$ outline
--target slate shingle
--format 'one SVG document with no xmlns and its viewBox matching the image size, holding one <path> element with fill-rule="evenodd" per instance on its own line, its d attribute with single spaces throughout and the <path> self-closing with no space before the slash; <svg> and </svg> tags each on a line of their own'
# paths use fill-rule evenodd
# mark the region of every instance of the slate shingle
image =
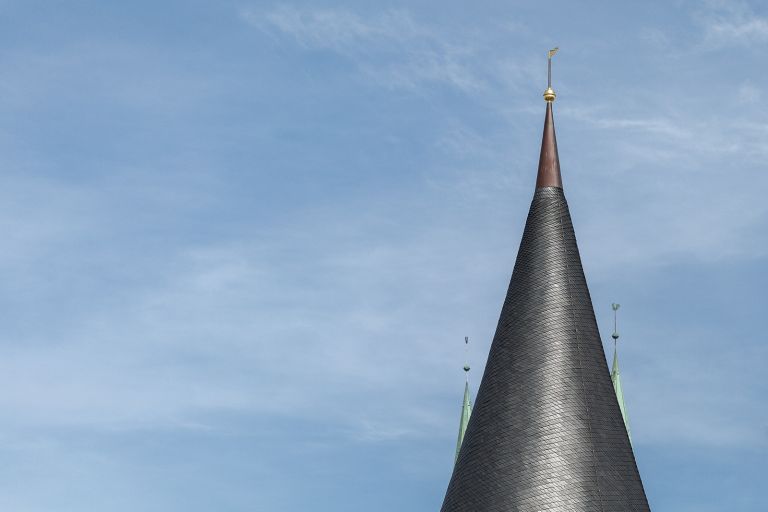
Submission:
<svg viewBox="0 0 768 512">
<path fill-rule="evenodd" d="M 561 187 L 548 186 L 536 188 L 510 283 L 467 431 L 440 512 L 539 512 L 592 511 L 599 512 L 650 511 L 607 366 L 565 196 Z M 544 144 L 553 144 L 557 176 L 559 171 L 551 103 L 547 105 Z"/>
</svg>

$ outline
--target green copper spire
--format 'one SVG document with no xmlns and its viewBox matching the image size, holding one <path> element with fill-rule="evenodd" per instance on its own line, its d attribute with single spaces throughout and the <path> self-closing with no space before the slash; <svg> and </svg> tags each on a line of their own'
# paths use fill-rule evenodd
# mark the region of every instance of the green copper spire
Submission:
<svg viewBox="0 0 768 512">
<path fill-rule="evenodd" d="M 612 308 L 614 312 L 614 331 L 612 335 L 614 342 L 614 353 L 611 377 L 617 398 L 630 442 L 631 444 L 631 434 L 629 421 L 626 406 L 624 400 L 619 367 L 617 348 L 617 342 L 619 338 L 619 334 L 617 330 L 617 311 L 621 305 L 613 303 Z"/>
<path fill-rule="evenodd" d="M 467 362 L 463 368 L 465 372 L 465 386 L 459 430 L 457 441 L 455 457 L 455 461 L 458 460 L 460 450 L 471 414 L 471 400 L 468 382 L 468 375 L 470 368 L 469 364 Z M 468 349 L 468 337 L 465 337 L 465 353 Z"/>
<path fill-rule="evenodd" d="M 460 450 L 471 414 L 471 402 L 468 381 L 465 385 L 465 388 L 462 409 L 458 436 L 455 456 L 455 460 L 458 460 Z"/>
</svg>

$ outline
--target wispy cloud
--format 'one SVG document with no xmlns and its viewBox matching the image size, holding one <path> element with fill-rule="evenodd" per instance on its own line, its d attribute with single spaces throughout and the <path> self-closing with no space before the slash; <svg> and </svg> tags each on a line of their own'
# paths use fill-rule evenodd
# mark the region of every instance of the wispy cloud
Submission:
<svg viewBox="0 0 768 512">
<path fill-rule="evenodd" d="M 452 285 L 446 265 L 462 265 L 461 261 L 440 256 L 458 252 L 453 234 L 421 224 L 404 231 L 404 215 L 385 206 L 368 204 L 369 213 L 350 218 L 345 211 L 315 212 L 314 220 L 299 217 L 290 224 L 258 231 L 258 242 L 230 241 L 159 248 L 165 263 L 159 276 L 153 258 L 131 260 L 131 272 L 147 275 L 113 293 L 119 308 L 103 304 L 87 291 L 77 300 L 90 305 L 88 314 L 56 327 L 8 336 L 0 348 L 0 383 L 7 390 L 0 398 L 1 415 L 8 428 L 70 428 L 115 431 L 210 428 L 206 418 L 213 414 L 230 412 L 261 417 L 320 418 L 330 413 L 331 423 L 363 442 L 377 442 L 402 437 L 418 437 L 453 424 L 426 414 L 418 406 L 399 408 L 394 404 L 408 392 L 414 404 L 430 399 L 442 372 L 433 328 L 416 318 L 438 314 L 433 305 L 437 295 L 447 295 Z M 19 229 L 36 234 L 30 242 L 9 238 L 20 255 L 0 260 L 1 271 L 15 275 L 19 266 L 48 260 L 66 244 L 78 244 L 115 226 L 109 207 L 94 199 L 104 195 L 102 187 L 82 186 L 61 204 L 53 203 Z M 117 277 L 122 259 L 120 247 L 99 257 L 111 281 Z M 60 237 L 39 230 L 56 216 L 67 229 Z M 72 275 L 85 275 L 91 260 L 68 261 Z M 4 190 L 11 195 L 28 186 L 24 180 L 12 186 L 7 180 Z M 3 211 L 3 218 L 20 218 L 25 205 Z M 76 203 L 83 212 L 82 218 L 62 215 Z M 50 284 L 26 289 L 33 297 L 50 288 Z M 432 377 L 414 373 L 411 368 L 436 370 Z M 409 283 L 424 292 L 406 291 L 401 283 Z M 413 392 L 417 381 L 425 384 L 422 395 Z M 381 397 L 372 403 L 364 398 L 375 392 Z M 95 284 L 101 297 L 105 282 Z M 70 299 L 80 290 L 69 290 Z"/>
<path fill-rule="evenodd" d="M 731 1 L 719 0 L 708 2 L 705 9 L 699 13 L 698 18 L 705 31 L 705 42 L 710 45 L 718 46 L 762 44 L 768 42 L 768 18 L 756 14 L 747 3 L 739 1 Z"/>
<path fill-rule="evenodd" d="M 601 129 L 610 130 L 619 130 L 626 133 L 633 132 L 644 132 L 650 134 L 671 137 L 677 139 L 691 139 L 693 127 L 684 126 L 682 122 L 677 122 L 669 117 L 637 117 L 633 118 L 627 117 L 623 118 L 608 114 L 605 106 L 599 109 L 576 108 L 567 106 L 560 110 L 561 115 L 572 117 L 580 121 Z"/>
<path fill-rule="evenodd" d="M 309 49 L 333 51 L 353 61 L 364 74 L 386 86 L 393 87 L 413 88 L 422 83 L 440 83 L 465 91 L 472 91 L 483 88 L 485 84 L 470 64 L 476 56 L 473 46 L 455 44 L 429 26 L 417 23 L 406 10 L 392 10 L 364 18 L 350 11 L 337 9 L 300 8 L 289 6 L 282 6 L 266 11 L 245 10 L 240 14 L 247 22 L 266 32 L 281 36 L 288 36 L 303 47 Z"/>
<path fill-rule="evenodd" d="M 748 81 L 741 84 L 738 89 L 738 96 L 740 101 L 746 104 L 752 104 L 761 100 L 763 90 L 750 81 Z"/>
<path fill-rule="evenodd" d="M 620 173 L 639 190 L 647 190 L 656 203 L 653 211 L 639 211 L 635 220 L 629 211 L 618 220 L 637 229 L 618 231 L 627 234 L 624 256 L 638 263 L 642 260 L 662 264 L 688 257 L 721 259 L 763 254 L 748 234 L 760 229 L 765 209 L 754 208 L 745 216 L 736 205 L 754 201 L 749 190 L 739 190 L 704 224 L 692 225 L 698 203 L 727 184 L 726 175 L 712 170 L 712 161 L 738 165 L 745 172 L 768 152 L 763 126 L 746 113 L 733 116 L 733 112 L 681 107 L 673 101 L 667 88 L 646 90 L 640 86 L 626 90 L 624 95 L 642 98 L 643 108 L 612 104 L 611 98 L 583 107 L 558 105 L 558 114 L 593 130 L 597 138 L 612 142 L 598 148 L 615 173 Z M 262 11 L 246 11 L 241 15 L 250 23 L 279 40 L 288 38 L 304 49 L 331 51 L 353 61 L 358 69 L 380 86 L 420 88 L 438 82 L 471 94 L 476 109 L 499 111 L 512 123 L 519 123 L 521 109 L 510 109 L 510 89 L 522 82 L 529 83 L 535 66 L 523 58 L 514 61 L 493 51 L 494 36 L 473 33 L 471 27 L 453 31 L 416 20 L 407 10 L 377 12 L 363 16 L 351 10 L 283 7 Z M 462 119 L 447 119 L 436 146 L 447 155 L 439 173 L 428 173 L 432 185 L 438 190 L 450 190 L 469 198 L 489 200 L 497 192 L 522 185 L 521 174 L 511 170 L 520 164 L 520 158 L 511 158 L 501 138 L 482 135 Z M 726 20 L 735 25 L 756 18 L 746 6 L 729 7 L 711 3 L 705 12 L 708 28 Z M 649 28 L 638 36 L 665 46 L 677 44 L 668 33 Z M 642 220 L 661 212 L 675 211 L 671 222 L 658 219 L 662 228 L 645 229 Z M 759 93 L 757 88 L 742 85 L 733 95 L 736 102 Z M 697 199 L 682 201 L 671 192 L 687 189 L 696 191 Z M 595 232 L 611 228 L 612 220 L 604 219 L 594 225 Z M 515 29 L 516 34 L 531 38 L 530 31 Z M 641 177 L 635 174 L 638 169 L 647 169 Z M 439 63 L 432 68 L 424 62 Z"/>
</svg>

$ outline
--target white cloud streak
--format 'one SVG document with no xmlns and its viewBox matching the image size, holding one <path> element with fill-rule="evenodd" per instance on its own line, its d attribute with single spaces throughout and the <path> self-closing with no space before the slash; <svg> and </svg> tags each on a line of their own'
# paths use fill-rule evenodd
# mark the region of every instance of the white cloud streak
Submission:
<svg viewBox="0 0 768 512">
<path fill-rule="evenodd" d="M 700 13 L 698 17 L 705 31 L 705 43 L 716 47 L 734 45 L 745 46 L 768 43 L 768 18 L 757 15 L 746 3 L 739 1 L 729 1 L 721 0 L 707 2 L 707 8 Z"/>
<path fill-rule="evenodd" d="M 291 37 L 304 48 L 318 50 L 331 50 L 353 61 L 367 77 L 387 87 L 412 89 L 422 84 L 434 83 L 443 84 L 468 92 L 484 88 L 483 80 L 477 76 L 471 66 L 471 62 L 476 56 L 473 47 L 452 44 L 428 27 L 415 22 L 407 11 L 400 10 L 388 11 L 373 17 L 364 18 L 347 10 L 329 9 L 302 9 L 286 5 L 264 12 L 245 10 L 240 14 L 247 22 L 268 33 Z"/>
</svg>

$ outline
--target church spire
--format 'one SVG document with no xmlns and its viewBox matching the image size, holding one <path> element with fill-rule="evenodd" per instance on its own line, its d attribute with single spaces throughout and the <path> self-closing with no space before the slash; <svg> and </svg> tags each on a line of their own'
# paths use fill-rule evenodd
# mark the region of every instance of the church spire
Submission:
<svg viewBox="0 0 768 512">
<path fill-rule="evenodd" d="M 611 378 L 614 387 L 624 423 L 626 428 L 627 434 L 631 444 L 631 431 L 626 406 L 624 400 L 620 374 L 617 347 L 617 342 L 619 338 L 619 334 L 617 328 L 617 312 L 621 305 L 613 302 L 612 307 L 614 314 L 614 331 L 612 335 L 614 342 L 614 351 Z"/>
<path fill-rule="evenodd" d="M 463 442 L 468 423 L 471 415 L 471 400 L 468 382 L 468 374 L 470 370 L 467 354 L 468 352 L 468 345 L 469 339 L 465 336 L 465 364 L 463 368 L 465 373 L 465 387 L 462 406 L 457 444 L 456 446 L 455 461 L 458 460 L 461 446 Z"/>
<path fill-rule="evenodd" d="M 568 205 L 561 184 L 552 113 L 554 93 L 546 94 L 547 108 L 538 179 L 506 295 L 469 422 L 440 512 L 567 512 L 650 512 L 612 382 L 586 281 Z"/>
</svg>

